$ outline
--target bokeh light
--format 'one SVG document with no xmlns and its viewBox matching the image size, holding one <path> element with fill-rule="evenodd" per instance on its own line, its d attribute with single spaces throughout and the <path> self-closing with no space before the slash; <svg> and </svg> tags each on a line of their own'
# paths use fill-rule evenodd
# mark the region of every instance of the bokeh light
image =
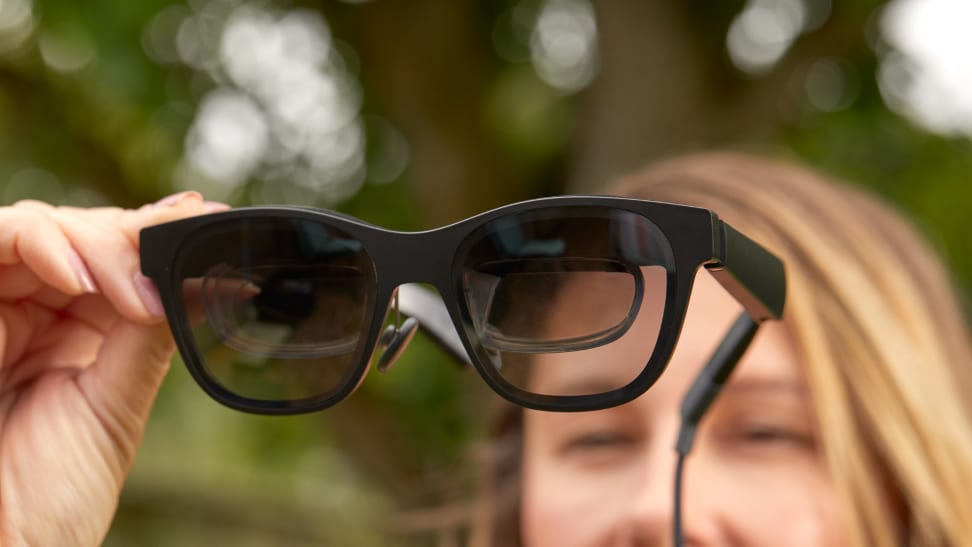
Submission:
<svg viewBox="0 0 972 547">
<path fill-rule="evenodd" d="M 206 74 L 218 85 L 205 96 L 186 142 L 186 164 L 180 174 L 184 186 L 216 190 L 217 198 L 231 195 L 233 189 L 250 180 L 262 181 L 253 197 L 308 197 L 308 192 L 270 191 L 271 185 L 298 186 L 308 190 L 312 200 L 331 205 L 354 194 L 366 178 L 366 131 L 360 113 L 362 93 L 341 52 L 333 46 L 329 25 L 318 12 L 295 9 L 280 12 L 246 4 L 222 13 L 223 4 L 204 4 L 188 15 L 173 13 L 158 16 L 152 24 L 161 29 L 175 27 L 175 18 L 181 17 L 175 32 L 175 50 L 184 63 Z M 150 28 L 146 42 L 163 60 L 168 54 L 167 47 Z M 386 169 L 379 177 L 385 181 L 391 172 Z"/>
<path fill-rule="evenodd" d="M 35 19 L 31 0 L 0 0 L 0 54 L 15 52 L 24 44 L 33 32 L 35 25 Z"/>
<path fill-rule="evenodd" d="M 531 59 L 539 76 L 550 85 L 568 93 L 577 91 L 587 86 L 597 73 L 597 29 L 592 6 L 585 0 L 547 0 L 540 9 L 530 40 Z"/>
<path fill-rule="evenodd" d="M 761 74 L 772 68 L 784 56 L 798 36 L 809 28 L 812 22 L 816 24 L 808 15 L 807 5 L 801 0 L 749 0 L 744 8 L 732 21 L 727 37 L 727 48 L 731 59 L 738 68 L 750 74 Z"/>
<path fill-rule="evenodd" d="M 235 185 L 244 181 L 257 166 L 268 145 L 268 129 L 266 120 L 258 105 L 246 94 L 220 88 L 209 93 L 200 105 L 196 119 L 187 139 L 187 156 L 192 165 L 212 180 L 229 185 Z"/>
<path fill-rule="evenodd" d="M 44 29 L 40 32 L 38 39 L 38 47 L 42 58 L 47 66 L 58 72 L 67 73 L 74 73 L 84 69 L 95 61 L 97 57 L 97 49 L 94 39 L 82 25 L 64 23 Z"/>
<path fill-rule="evenodd" d="M 183 23 L 192 13 L 185 5 L 171 5 L 156 14 L 145 28 L 142 34 L 142 46 L 149 58 L 158 63 L 167 64 L 175 64 L 180 62 L 182 58 L 175 39 Z"/>
<path fill-rule="evenodd" d="M 393 182 L 401 176 L 409 162 L 411 155 L 411 148 L 404 134 L 400 131 L 388 120 L 377 116 L 369 116 L 364 120 L 368 129 L 368 134 L 372 135 L 372 149 L 369 153 L 367 169 L 369 182 L 380 184 L 385 184 Z"/>
<path fill-rule="evenodd" d="M 972 3 L 967 0 L 894 0 L 884 11 L 880 21 L 883 37 L 892 48 L 884 53 L 878 75 L 881 92 L 890 107 L 934 131 L 946 134 L 972 136 L 972 62 L 969 57 L 972 50 L 972 35 L 968 28 L 972 15 Z"/>
<path fill-rule="evenodd" d="M 834 112 L 850 108 L 860 92 L 860 83 L 853 67 L 844 61 L 836 58 L 820 58 L 813 62 L 806 74 L 805 81 L 805 90 L 807 102 L 816 110 L 824 112 Z"/>
</svg>

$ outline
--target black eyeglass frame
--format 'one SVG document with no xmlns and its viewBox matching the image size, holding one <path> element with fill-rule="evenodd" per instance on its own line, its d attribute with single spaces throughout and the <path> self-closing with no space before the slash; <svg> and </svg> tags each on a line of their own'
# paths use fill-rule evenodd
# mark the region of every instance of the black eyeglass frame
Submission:
<svg viewBox="0 0 972 547">
<path fill-rule="evenodd" d="M 207 394 L 226 406 L 249 413 L 279 415 L 312 412 L 332 406 L 347 397 L 361 382 L 369 366 L 387 310 L 397 287 L 406 283 L 427 283 L 438 289 L 468 355 L 481 377 L 497 394 L 522 407 L 548 411 L 586 411 L 618 406 L 639 396 L 655 383 L 666 367 L 677 342 L 697 269 L 704 267 L 741 305 L 756 324 L 782 316 L 786 287 L 784 267 L 777 257 L 717 217 L 715 213 L 704 208 L 627 198 L 600 196 L 562 196 L 531 200 L 504 206 L 444 227 L 421 232 L 399 232 L 378 227 L 342 213 L 299 206 L 249 207 L 183 219 L 142 229 L 140 236 L 141 272 L 154 281 L 159 292 L 175 341 L 191 375 Z M 469 244 L 468 238 L 487 223 L 505 216 L 556 208 L 600 208 L 624 210 L 648 219 L 662 232 L 671 248 L 674 267 L 668 270 L 663 317 L 655 349 L 642 371 L 627 385 L 604 393 L 563 396 L 530 393 L 510 383 L 496 370 L 475 332 L 474 324 L 463 296 L 462 275 L 463 246 Z M 298 219 L 317 222 L 339 229 L 360 242 L 374 265 L 374 302 L 365 321 L 364 343 L 355 350 L 353 369 L 340 388 L 327 395 L 291 401 L 271 401 L 246 398 L 229 391 L 209 375 L 196 348 L 174 269 L 184 244 L 197 232 L 219 222 L 257 218 Z"/>
</svg>

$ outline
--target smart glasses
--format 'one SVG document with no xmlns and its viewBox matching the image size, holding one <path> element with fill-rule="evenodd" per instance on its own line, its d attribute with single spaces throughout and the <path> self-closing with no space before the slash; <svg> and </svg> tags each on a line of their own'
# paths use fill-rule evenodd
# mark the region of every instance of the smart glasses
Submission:
<svg viewBox="0 0 972 547">
<path fill-rule="evenodd" d="M 493 391 L 523 407 L 552 411 L 585 411 L 617 406 L 638 397 L 660 377 L 676 345 L 696 271 L 703 266 L 740 302 L 753 326 L 782 314 L 786 281 L 781 261 L 704 208 L 613 197 L 567 196 L 528 201 L 502 207 L 442 228 L 416 233 L 393 232 L 336 212 L 300 207 L 253 207 L 194 217 L 141 230 L 141 271 L 155 282 L 181 355 L 197 383 L 216 400 L 238 410 L 266 414 L 295 414 L 328 408 L 349 395 L 361 381 L 378 348 L 386 347 L 385 367 L 404 346 L 415 324 L 414 318 L 383 332 L 382 326 L 395 315 L 399 286 L 421 283 L 438 290 L 461 345 L 453 351 L 464 354 Z M 748 341 L 729 337 L 722 351 L 743 350 Z"/>
</svg>

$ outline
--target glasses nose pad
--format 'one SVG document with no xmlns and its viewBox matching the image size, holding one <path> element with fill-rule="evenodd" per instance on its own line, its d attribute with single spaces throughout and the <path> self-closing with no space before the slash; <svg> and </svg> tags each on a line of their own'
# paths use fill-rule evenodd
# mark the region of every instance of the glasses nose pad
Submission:
<svg viewBox="0 0 972 547">
<path fill-rule="evenodd" d="M 451 318 L 447 308 L 439 294 L 418 284 L 409 283 L 399 286 L 397 293 L 399 300 L 400 310 L 406 315 L 417 318 L 423 331 L 427 335 L 452 357 L 460 366 L 471 365 L 471 360 L 467 353 Z"/>
<path fill-rule="evenodd" d="M 410 317 L 404 320 L 401 325 L 390 325 L 383 332 L 379 340 L 379 346 L 383 351 L 376 364 L 377 369 L 381 372 L 386 372 L 394 362 L 398 359 L 414 336 L 417 331 L 419 324 L 417 319 Z"/>
</svg>

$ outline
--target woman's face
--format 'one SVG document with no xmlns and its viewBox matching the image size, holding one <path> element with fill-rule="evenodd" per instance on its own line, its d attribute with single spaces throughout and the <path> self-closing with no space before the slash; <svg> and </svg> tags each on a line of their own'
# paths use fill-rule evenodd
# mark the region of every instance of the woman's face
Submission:
<svg viewBox="0 0 972 547">
<path fill-rule="evenodd" d="M 625 545 L 667 545 L 671 543 L 675 446 L 681 398 L 741 309 L 707 273 L 698 276 L 679 344 L 664 375 L 645 395 L 622 407 L 587 413 L 553 413 L 526 411 L 524 425 L 522 535 L 526 546 L 586 547 Z M 722 393 L 703 420 L 684 470 L 683 525 L 686 545 L 783 546 L 839 546 L 842 536 L 833 489 L 818 452 L 811 414 L 809 395 L 794 349 L 781 325 L 774 323 L 764 324 Z M 638 352 L 636 336 L 629 336 L 600 350 L 598 364 L 625 362 L 626 356 Z M 543 367 L 530 381 L 538 386 L 571 384 L 574 368 Z M 635 323 L 632 329 L 653 328 Z"/>
</svg>

